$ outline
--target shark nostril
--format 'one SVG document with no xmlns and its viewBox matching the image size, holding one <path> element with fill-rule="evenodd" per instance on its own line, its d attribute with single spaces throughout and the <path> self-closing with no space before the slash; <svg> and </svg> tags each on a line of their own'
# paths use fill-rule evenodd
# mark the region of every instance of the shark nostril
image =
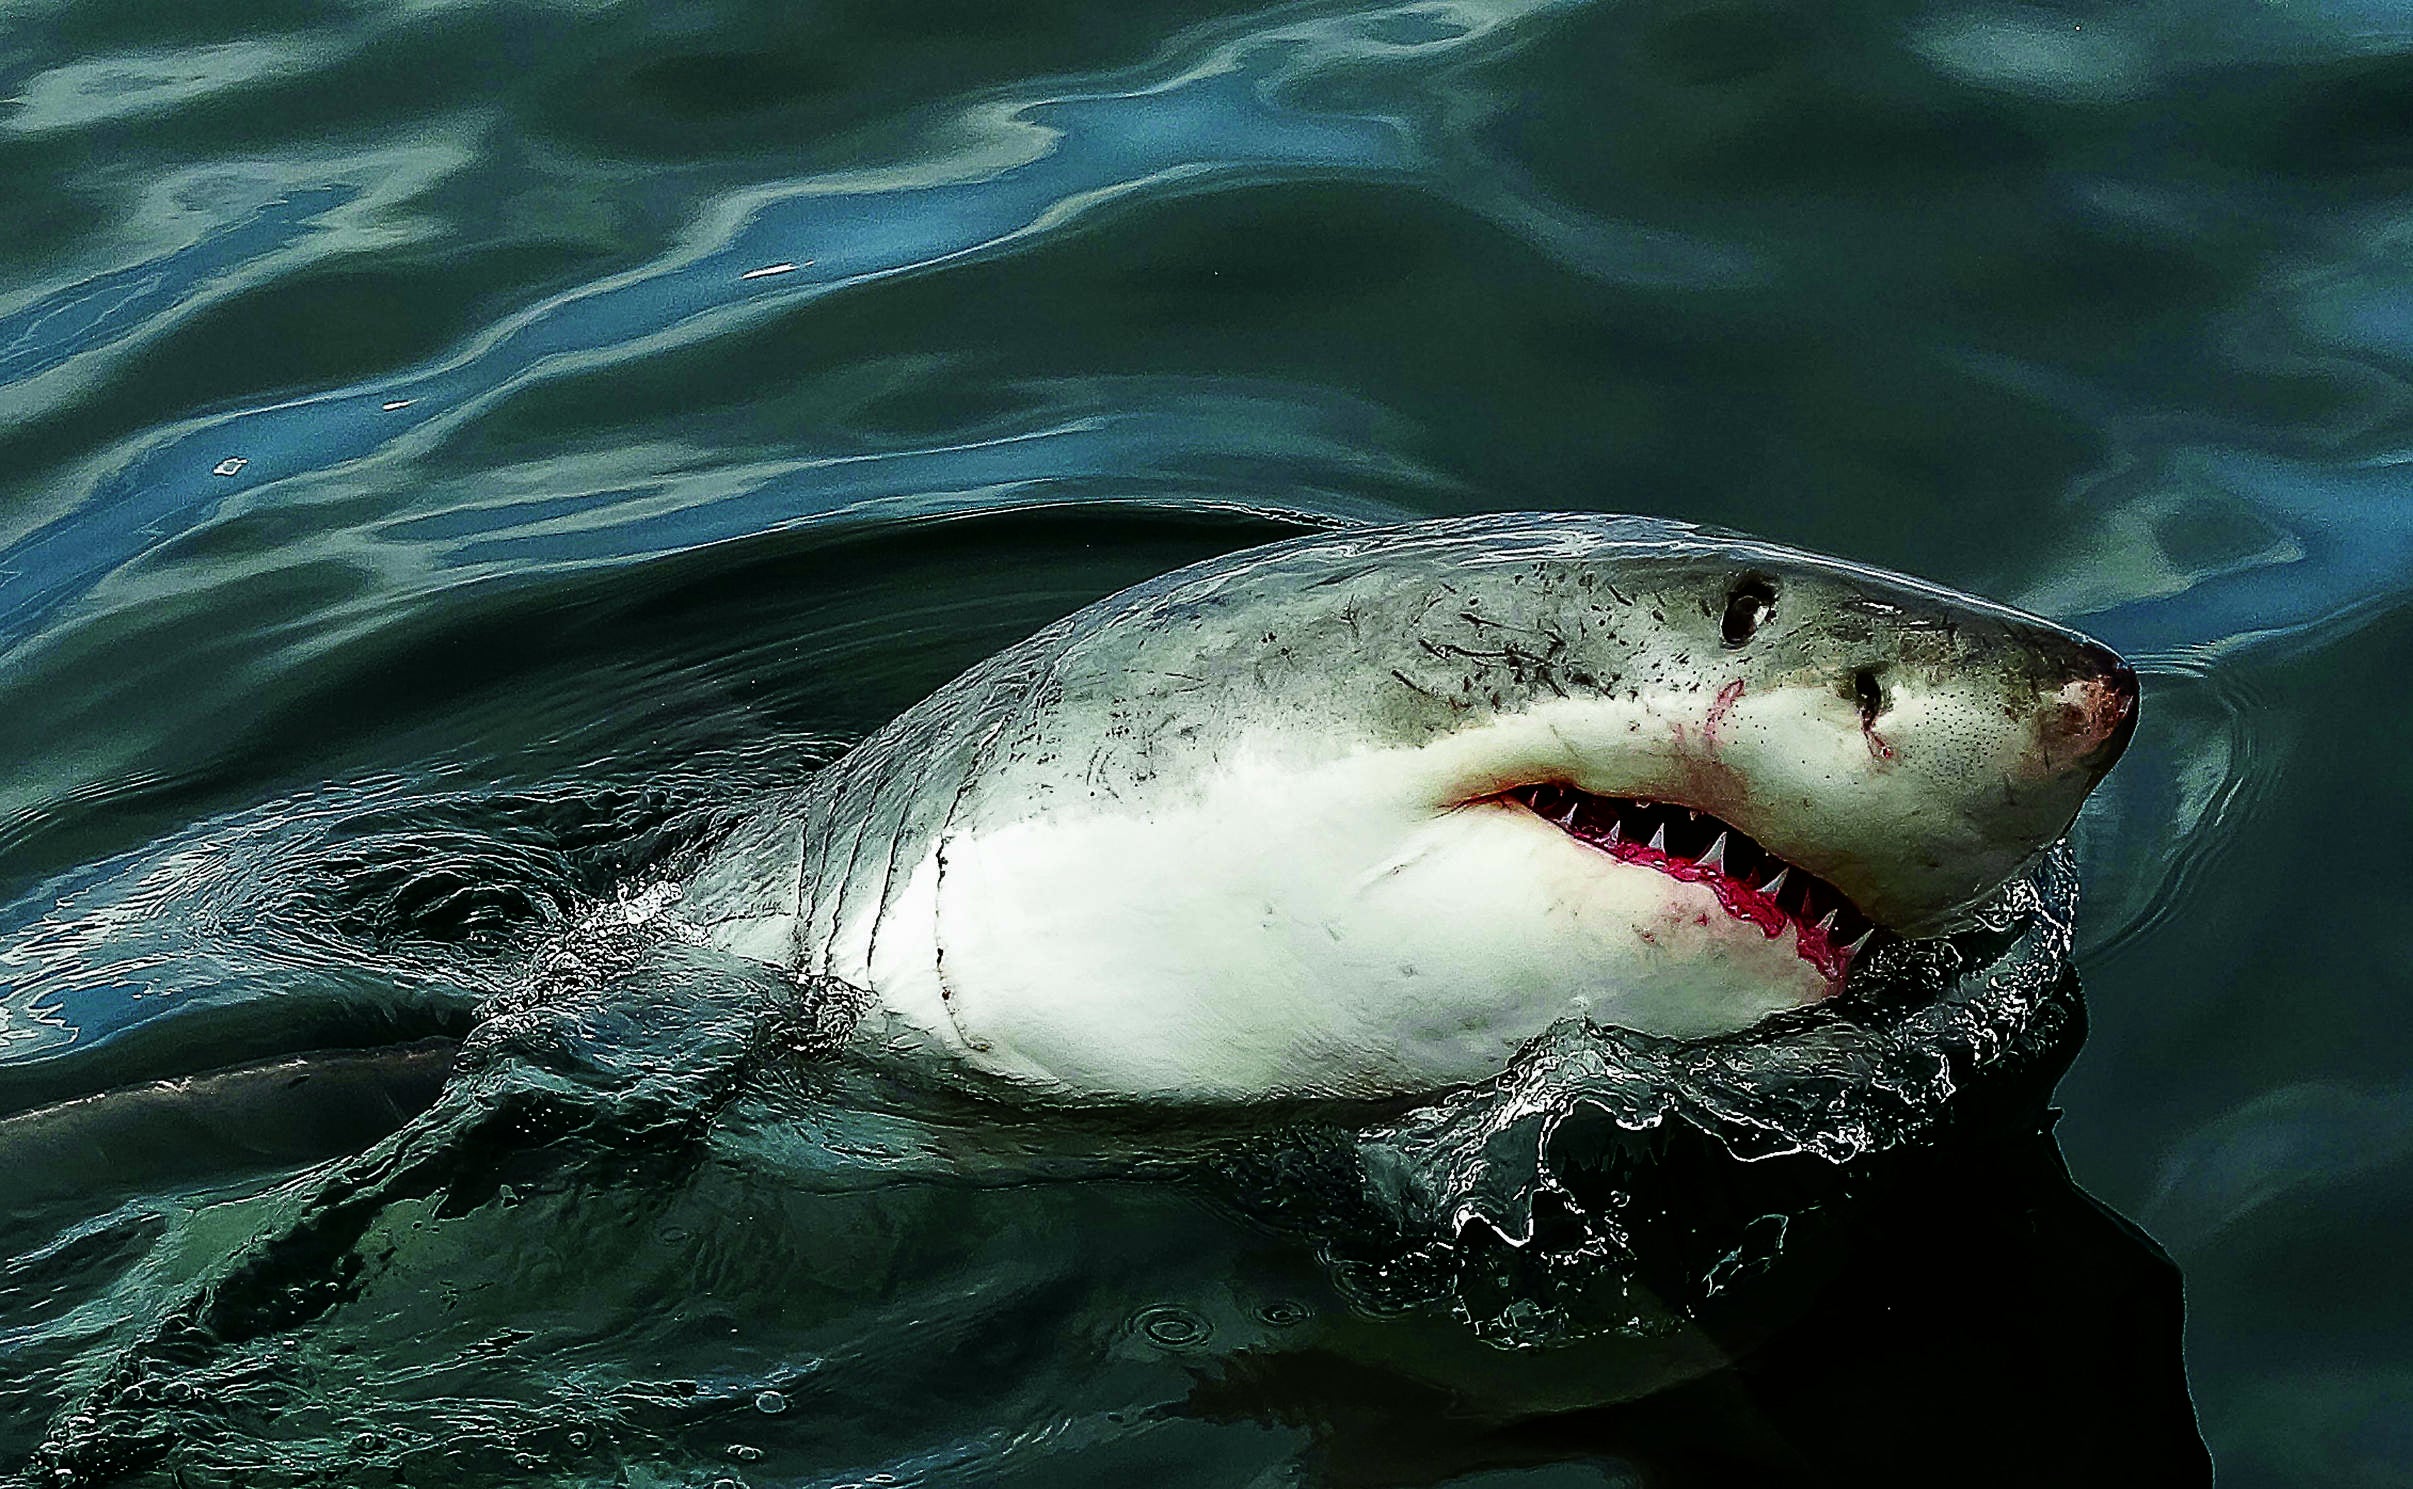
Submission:
<svg viewBox="0 0 2413 1489">
<path fill-rule="evenodd" d="M 1853 697 L 1858 705 L 1864 726 L 1872 726 L 1877 718 L 1886 710 L 1887 702 L 1885 692 L 1876 669 L 1864 667 L 1856 671 L 1853 677 Z"/>
</svg>

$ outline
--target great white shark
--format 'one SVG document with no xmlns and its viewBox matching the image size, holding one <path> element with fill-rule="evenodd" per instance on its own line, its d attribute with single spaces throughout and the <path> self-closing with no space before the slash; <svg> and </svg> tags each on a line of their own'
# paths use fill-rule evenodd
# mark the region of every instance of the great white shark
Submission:
<svg viewBox="0 0 2413 1489">
<path fill-rule="evenodd" d="M 1015 1098 L 1081 1103 L 1212 1103 L 1421 1094 L 1484 1078 L 1542 1030 L 1571 1017 L 1676 1040 L 1719 1036 L 1836 995 L 1874 944 L 1946 933 L 2062 836 L 2135 727 L 2136 675 L 2100 643 L 2040 617 L 1911 578 L 1722 531 L 1635 516 L 1523 512 L 1318 533 L 1201 562 L 1110 596 L 976 665 L 738 828 L 676 892 L 685 933 L 853 1002 L 855 1050 Z"/>
<path fill-rule="evenodd" d="M 547 940 L 522 981 L 495 987 L 466 1028 L 404 1045 L 278 1059 L 113 1089 L 0 1117 L 0 1170 L 38 1227 L 164 1177 L 326 1161 L 277 1193 L 262 1230 L 218 1256 L 224 1220 L 141 1259 L 145 1314 L 164 1285 L 151 1257 L 175 1251 L 185 1292 L 80 1379 L 35 1456 L 62 1483 L 176 1452 L 177 1400 L 258 1378 L 266 1338 L 351 1327 L 372 1341 L 395 1291 L 335 1322 L 357 1278 L 432 1264 L 449 1288 L 510 1209 L 480 1200 L 523 1171 L 561 1233 L 525 1254 L 580 1254 L 588 1205 L 627 1210 L 629 1175 L 719 1133 L 725 1159 L 682 1173 L 812 1175 L 827 1089 L 885 1101 L 887 1069 L 1026 1104 L 1010 1121 L 911 1125 L 897 1158 L 1066 1172 L 1143 1107 L 1227 1136 L 1273 1100 L 1474 1094 L 1379 1118 L 1338 1149 L 1281 1147 L 1282 1181 L 1235 1183 L 1268 1222 L 1419 1260 L 1401 1274 L 1483 1327 L 1571 1328 L 1568 1348 L 1498 1351 L 1450 1318 L 1333 1319 L 1296 1357 L 1316 1375 L 1357 1355 L 1505 1417 L 1624 1399 L 1720 1366 L 1792 1305 L 1739 1281 L 1791 1243 L 1751 1229 L 1812 1177 L 1761 1164 L 1747 1205 L 1681 1183 L 1683 1154 L 1728 1155 L 1723 1102 L 1740 1084 L 1752 1133 L 1800 1111 L 1783 1085 L 1816 1087 L 1817 1111 L 1866 1089 L 1846 1155 L 1775 1145 L 1827 1170 L 1865 1152 L 1908 1098 L 1972 1106 L 2022 1070 L 2052 1072 L 2067 1006 L 2022 994 L 1954 1027 L 2009 1057 L 1972 1062 L 1935 1047 L 1939 1079 L 1893 1092 L 1850 1052 L 1920 1035 L 1916 1016 L 1833 1043 L 1851 1017 L 1721 1039 L 1851 991 L 1886 942 L 1993 926 L 2013 876 L 2066 877 L 2055 843 L 2135 728 L 2137 679 L 2111 651 L 2049 621 L 1932 585 L 1724 532 L 1625 516 L 1517 513 L 1320 533 L 1207 561 L 1117 593 L 974 666 L 810 777 L 721 822 L 721 836 Z M 1622 1239 L 1582 1226 L 1596 1187 L 1641 1184 L 1606 1132 L 1635 1131 L 1679 1187 L 1600 1209 Z M 1707 1078 L 1697 1105 L 1606 1105 L 1599 1075 L 1644 1079 L 1653 1098 Z M 793 1086 L 784 1055 L 798 1046 L 868 1062 Z M 1694 1327 L 1710 1296 L 1754 1298 L 1731 1338 Z M 1526 1123 L 1536 1077 L 1579 1093 L 1556 1122 Z M 1677 1331 L 1594 1333 L 1593 1306 Z M 1610 1274 L 1570 1305 L 1561 1268 Z M 1848 1238 L 1852 1222 L 1811 1203 L 1799 1219 Z M 1557 1223 L 1582 1239 L 1544 1241 L 1542 1165 Z M 1312 1214 L 1282 1208 L 1303 1172 Z M 1253 1173 L 1227 1141 L 1215 1172 Z M 1596 1042 L 1577 1020 L 1632 1032 Z"/>
</svg>

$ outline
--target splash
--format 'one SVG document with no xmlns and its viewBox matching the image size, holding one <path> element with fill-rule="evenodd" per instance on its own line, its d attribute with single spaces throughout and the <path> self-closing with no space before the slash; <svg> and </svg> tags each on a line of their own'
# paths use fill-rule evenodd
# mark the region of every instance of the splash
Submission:
<svg viewBox="0 0 2413 1489">
<path fill-rule="evenodd" d="M 2040 1118 L 2042 1097 L 2075 1053 L 2084 1022 L 2069 961 L 2077 879 L 2065 846 L 2005 886 L 1980 914 L 1981 929 L 1950 941 L 1904 941 L 1873 951 L 1841 998 L 1715 1041 L 1672 1042 L 1568 1020 L 1526 1047 L 1502 1076 L 1346 1135 L 1323 1133 L 1321 1168 L 1257 1149 L 1237 1161 L 1234 1180 L 1253 1201 L 1316 1234 L 1339 1283 L 1363 1306 L 1378 1312 L 1441 1309 L 1502 1346 L 1548 1345 L 1601 1334 L 1654 1336 L 1749 1302 L 1754 1280 L 1772 1277 L 1818 1213 L 1842 1208 L 1894 1158 L 1922 1153 L 1956 1129 Z M 1318 1199 L 1341 1171 L 1354 1172 L 1360 1202 L 1326 1210 Z"/>
</svg>

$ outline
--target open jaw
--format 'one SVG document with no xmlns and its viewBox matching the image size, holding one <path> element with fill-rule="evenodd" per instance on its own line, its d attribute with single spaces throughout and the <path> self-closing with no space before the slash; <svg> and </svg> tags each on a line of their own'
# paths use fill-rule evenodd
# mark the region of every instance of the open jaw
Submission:
<svg viewBox="0 0 2413 1489">
<path fill-rule="evenodd" d="M 1500 798 L 1524 807 L 1579 842 L 1622 863 L 1649 868 L 1677 880 L 1709 887 L 1731 918 L 1756 927 L 1772 940 L 1791 931 L 1797 953 L 1839 989 L 1857 956 L 1899 936 L 1873 922 L 1835 886 L 1766 850 L 1747 834 L 1711 814 L 1677 804 L 1590 794 L 1555 781 L 1514 788 Z"/>
</svg>

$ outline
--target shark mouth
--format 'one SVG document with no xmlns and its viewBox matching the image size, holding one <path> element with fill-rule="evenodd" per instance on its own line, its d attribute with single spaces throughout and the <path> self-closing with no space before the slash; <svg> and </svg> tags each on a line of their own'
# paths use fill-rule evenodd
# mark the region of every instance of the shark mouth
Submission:
<svg viewBox="0 0 2413 1489">
<path fill-rule="evenodd" d="M 1708 813 L 1676 804 L 1594 795 L 1557 782 L 1511 789 L 1502 799 L 1518 803 L 1578 841 L 1623 863 L 1650 868 L 1679 881 L 1708 886 L 1731 918 L 1751 924 L 1773 939 L 1792 931 L 1798 953 L 1839 988 L 1858 956 L 1899 936 L 1875 924 L 1835 886 L 1765 849 L 1747 834 Z"/>
</svg>

